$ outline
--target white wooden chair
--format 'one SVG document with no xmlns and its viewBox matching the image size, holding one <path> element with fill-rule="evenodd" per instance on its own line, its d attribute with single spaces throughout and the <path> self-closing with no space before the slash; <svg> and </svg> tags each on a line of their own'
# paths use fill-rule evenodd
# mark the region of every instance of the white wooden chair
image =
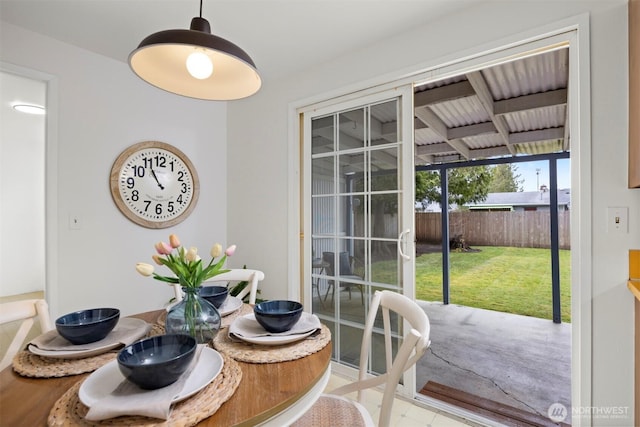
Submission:
<svg viewBox="0 0 640 427">
<path fill-rule="evenodd" d="M 385 427 L 389 426 L 396 388 L 404 372 L 416 363 L 423 355 L 430 344 L 430 323 L 423 309 L 416 302 L 396 292 L 385 290 L 375 292 L 365 326 L 361 349 L 359 377 L 358 381 L 343 386 L 321 396 L 305 414 L 292 425 L 296 427 L 339 426 L 374 426 Z M 367 378 L 367 369 L 370 350 L 372 343 L 372 332 L 379 307 L 382 311 L 385 345 L 386 374 Z M 384 391 L 378 423 L 374 423 L 366 408 L 362 405 L 364 389 L 375 387 L 384 384 Z M 390 310 L 405 320 L 405 332 L 402 343 L 394 360 L 392 353 L 392 339 L 390 325 Z M 358 391 L 358 402 L 342 397 L 342 395 Z"/>
<path fill-rule="evenodd" d="M 24 300 L 0 304 L 0 324 L 5 324 L 22 320 L 22 321 L 7 350 L 0 364 L 0 370 L 8 366 L 12 363 L 13 358 L 25 344 L 25 340 L 33 325 L 36 317 L 38 318 L 42 333 L 55 329 L 50 318 L 47 302 L 43 299 L 29 299 Z"/>
<path fill-rule="evenodd" d="M 249 295 L 249 304 L 255 304 L 259 282 L 264 280 L 264 274 L 262 271 L 250 269 L 230 269 L 228 272 L 217 275 L 208 280 L 203 282 L 203 286 L 213 286 L 214 283 L 227 282 L 236 282 L 247 281 L 249 283 L 236 297 L 242 300 L 246 295 Z M 183 299 L 183 293 L 180 284 L 173 284 L 177 303 Z"/>
</svg>

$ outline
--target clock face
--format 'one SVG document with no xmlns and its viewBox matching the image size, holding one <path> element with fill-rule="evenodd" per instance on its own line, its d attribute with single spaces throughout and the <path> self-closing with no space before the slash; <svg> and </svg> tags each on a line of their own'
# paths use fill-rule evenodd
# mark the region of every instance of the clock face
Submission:
<svg viewBox="0 0 640 427">
<path fill-rule="evenodd" d="M 177 224 L 186 218 L 195 206 L 198 197 L 199 187 L 197 175 L 193 166 L 187 157 L 175 147 L 161 142 L 149 141 L 131 146 L 121 154 L 113 165 L 111 173 L 111 190 L 114 200 L 122 212 L 132 221 L 149 228 L 164 228 Z"/>
</svg>

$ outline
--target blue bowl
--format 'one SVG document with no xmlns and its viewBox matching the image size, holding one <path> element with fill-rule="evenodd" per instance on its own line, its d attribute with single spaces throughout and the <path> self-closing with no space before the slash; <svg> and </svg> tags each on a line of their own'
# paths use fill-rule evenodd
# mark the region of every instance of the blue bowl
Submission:
<svg viewBox="0 0 640 427">
<path fill-rule="evenodd" d="M 254 314 L 256 319 L 261 326 L 268 331 L 274 333 L 284 332 L 290 330 L 300 318 L 303 310 L 302 304 L 296 301 L 280 300 L 273 300 L 271 301 L 262 302 L 254 306 Z"/>
<path fill-rule="evenodd" d="M 58 318 L 55 322 L 56 329 L 61 336 L 76 345 L 86 344 L 104 339 L 114 328 L 118 322 L 120 314 L 120 310 L 115 308 L 95 308 L 69 313 Z"/>
<path fill-rule="evenodd" d="M 200 296 L 211 303 L 217 308 L 221 308 L 220 307 L 228 297 L 228 288 L 224 286 L 204 286 L 199 289 L 199 296 Z"/>
<path fill-rule="evenodd" d="M 144 389 L 156 389 L 172 384 L 186 371 L 194 357 L 197 346 L 195 338 L 182 334 L 172 334 L 168 335 L 158 335 L 138 341 L 125 347 L 118 353 L 117 360 L 120 371 L 127 379 Z"/>
</svg>

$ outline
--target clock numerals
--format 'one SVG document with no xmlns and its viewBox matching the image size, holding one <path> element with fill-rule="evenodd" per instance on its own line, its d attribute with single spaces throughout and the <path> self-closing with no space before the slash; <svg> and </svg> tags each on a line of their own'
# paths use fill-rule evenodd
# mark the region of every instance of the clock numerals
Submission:
<svg viewBox="0 0 640 427">
<path fill-rule="evenodd" d="M 164 228 L 178 223 L 188 216 L 193 209 L 198 198 L 199 186 L 197 173 L 188 158 L 178 149 L 167 144 L 155 141 L 148 141 L 131 146 L 120 155 L 112 168 L 112 194 L 118 206 L 128 218 L 137 223 L 152 228 Z"/>
<path fill-rule="evenodd" d="M 176 206 L 175 208 L 176 203 L 172 201 L 168 201 L 166 207 L 160 202 L 156 202 L 155 204 L 150 200 L 145 200 L 142 202 L 144 205 L 144 209 L 142 210 L 146 213 L 155 213 L 155 215 L 159 216 L 167 212 L 170 214 L 174 213 L 176 210 Z M 151 210 L 150 208 L 153 204 L 153 208 Z M 178 208 L 180 209 L 183 207 L 181 206 Z M 179 204 L 182 205 L 181 201 Z"/>
<path fill-rule="evenodd" d="M 172 216 L 182 211 L 190 200 L 189 194 L 191 187 L 191 177 L 186 173 L 184 164 L 164 155 L 155 154 L 155 155 L 146 154 L 132 158 L 128 168 L 123 171 L 123 193 L 132 207 L 139 215 L 152 219 L 160 219 Z M 177 185 L 172 187 L 171 180 L 167 176 L 172 176 Z"/>
</svg>

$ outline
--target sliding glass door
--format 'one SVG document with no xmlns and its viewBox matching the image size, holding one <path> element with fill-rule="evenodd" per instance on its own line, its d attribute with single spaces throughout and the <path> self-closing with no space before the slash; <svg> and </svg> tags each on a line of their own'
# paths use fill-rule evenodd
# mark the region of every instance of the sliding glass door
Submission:
<svg viewBox="0 0 640 427">
<path fill-rule="evenodd" d="M 375 290 L 388 289 L 414 297 L 413 239 L 414 203 L 413 172 L 413 98 L 411 85 L 360 98 L 303 113 L 304 209 L 305 302 L 331 329 L 333 336 L 333 359 L 341 364 L 354 368 L 358 367 L 362 334 L 370 300 Z M 384 372 L 383 359 L 375 356 L 378 348 L 382 349 L 382 331 L 378 331 L 378 339 L 374 340 L 370 370 L 373 374 Z M 394 327 L 398 336 L 402 336 L 402 324 L 398 323 Z"/>
</svg>

